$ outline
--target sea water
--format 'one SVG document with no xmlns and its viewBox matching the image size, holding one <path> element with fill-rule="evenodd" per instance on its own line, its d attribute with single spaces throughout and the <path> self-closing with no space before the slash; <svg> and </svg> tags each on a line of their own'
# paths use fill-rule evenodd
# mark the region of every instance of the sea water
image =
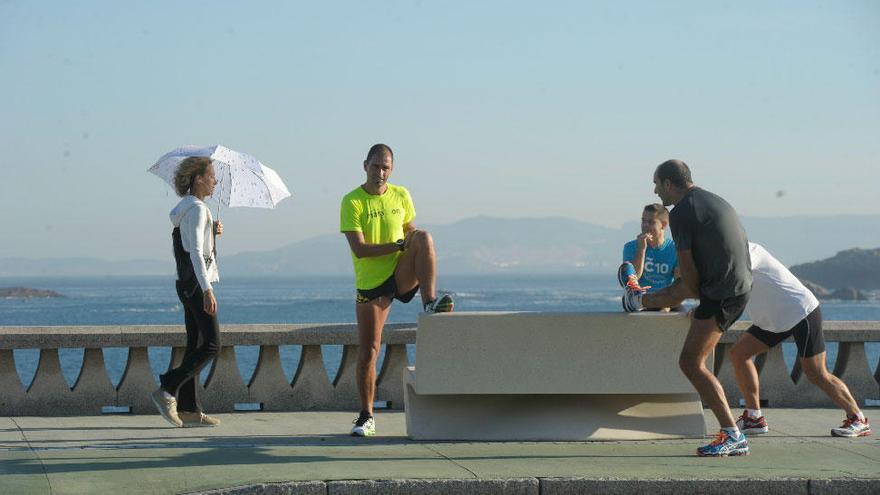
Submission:
<svg viewBox="0 0 880 495">
<path fill-rule="evenodd" d="M 183 312 L 171 277 L 93 277 L 89 278 L 0 278 L 0 287 L 23 286 L 57 291 L 66 297 L 31 299 L 0 299 L 0 326 L 109 325 L 145 324 L 182 324 Z M 355 322 L 353 278 L 349 277 L 252 277 L 229 277 L 215 285 L 220 324 L 281 323 L 351 323 Z M 615 276 L 575 275 L 481 275 L 477 276 L 446 276 L 438 280 L 438 290 L 455 293 L 455 311 L 515 311 L 598 312 L 621 311 L 620 292 Z M 824 320 L 880 320 L 880 293 L 872 292 L 867 301 L 823 301 L 822 306 Z M 32 381 L 39 359 L 39 350 L 14 351 L 16 368 L 25 388 Z M 105 361 L 111 381 L 115 386 L 121 378 L 127 358 L 127 348 L 104 348 Z M 61 349 L 59 353 L 63 372 L 69 384 L 75 383 L 82 361 L 83 349 Z M 236 353 L 239 370 L 245 383 L 249 381 L 257 362 L 259 346 L 236 346 Z M 415 322 L 421 309 L 418 297 L 410 304 L 394 303 L 388 322 Z M 292 380 L 299 361 L 300 346 L 281 346 L 282 364 L 288 380 Z M 342 345 L 322 347 L 328 375 L 333 380 L 339 367 Z M 170 348 L 149 349 L 151 365 L 155 377 L 168 368 Z M 876 366 L 880 357 L 880 343 L 866 343 L 869 365 Z M 788 367 L 792 368 L 796 355 L 795 344 L 786 341 L 783 351 Z M 828 367 L 832 370 L 836 357 L 837 343 L 828 343 Z M 414 362 L 414 348 L 410 345 L 408 351 L 410 361 Z M 207 376 L 207 366 L 201 377 Z"/>
</svg>

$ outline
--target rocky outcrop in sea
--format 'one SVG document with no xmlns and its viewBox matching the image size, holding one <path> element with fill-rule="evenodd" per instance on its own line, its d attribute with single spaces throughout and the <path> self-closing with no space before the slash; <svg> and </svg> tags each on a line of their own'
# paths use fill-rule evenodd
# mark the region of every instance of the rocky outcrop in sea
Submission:
<svg viewBox="0 0 880 495">
<path fill-rule="evenodd" d="M 0 288 L 0 298 L 59 298 L 66 297 L 61 294 L 52 290 L 37 289 L 21 287 L 13 287 L 11 288 Z"/>
</svg>

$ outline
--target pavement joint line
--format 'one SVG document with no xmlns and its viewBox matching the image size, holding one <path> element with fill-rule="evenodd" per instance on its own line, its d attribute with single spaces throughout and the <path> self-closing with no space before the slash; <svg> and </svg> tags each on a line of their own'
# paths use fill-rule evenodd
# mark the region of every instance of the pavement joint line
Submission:
<svg viewBox="0 0 880 495">
<path fill-rule="evenodd" d="M 38 452 L 32 446 L 24 431 L 18 423 L 13 417 L 9 417 L 9 420 L 14 424 L 25 443 L 27 444 L 29 451 L 33 452 L 34 457 L 38 460 L 41 469 L 45 478 L 50 494 L 54 493 L 55 491 L 52 486 L 51 480 L 48 474 L 48 472 L 44 463 Z"/>
<path fill-rule="evenodd" d="M 447 460 L 457 466 L 463 469 L 471 474 L 475 479 L 480 479 L 479 475 L 465 466 L 454 460 L 440 451 L 434 449 L 429 445 L 425 444 L 424 446 L 427 450 L 431 451 Z"/>
<path fill-rule="evenodd" d="M 861 457 L 871 461 L 877 462 L 878 460 L 855 450 L 850 450 L 846 448 L 846 445 L 842 445 L 835 441 L 828 441 L 837 437 L 830 436 L 824 437 L 801 437 L 801 440 L 806 443 L 821 445 L 825 445 L 841 451 Z M 780 430 L 775 430 L 791 438 L 795 438 L 793 434 L 786 433 Z M 847 440 L 846 438 L 841 440 Z"/>
</svg>

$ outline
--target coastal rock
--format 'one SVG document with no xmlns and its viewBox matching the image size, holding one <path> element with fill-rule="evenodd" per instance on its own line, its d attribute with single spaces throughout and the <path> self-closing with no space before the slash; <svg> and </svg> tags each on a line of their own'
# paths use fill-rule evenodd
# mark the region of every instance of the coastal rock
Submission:
<svg viewBox="0 0 880 495">
<path fill-rule="evenodd" d="M 850 287 L 843 288 L 837 289 L 829 296 L 828 295 L 828 299 L 843 300 L 866 300 L 866 297 L 858 289 Z"/>
<path fill-rule="evenodd" d="M 57 292 L 50 290 L 37 289 L 20 287 L 14 287 L 12 288 L 0 288 L 0 298 L 60 298 L 66 297 Z"/>
<path fill-rule="evenodd" d="M 808 280 L 800 280 L 818 299 L 827 299 L 831 295 L 831 291 L 824 287 L 818 284 Z"/>
<path fill-rule="evenodd" d="M 839 252 L 833 257 L 809 263 L 792 266 L 790 270 L 799 278 L 809 280 L 825 287 L 832 287 L 839 288 L 850 287 L 860 290 L 871 290 L 880 289 L 880 248 L 868 249 L 855 248 Z"/>
</svg>

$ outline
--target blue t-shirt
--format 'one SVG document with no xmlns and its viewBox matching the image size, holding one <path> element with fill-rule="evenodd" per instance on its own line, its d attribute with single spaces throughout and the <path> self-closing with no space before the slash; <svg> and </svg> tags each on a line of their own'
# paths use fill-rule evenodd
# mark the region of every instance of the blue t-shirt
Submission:
<svg viewBox="0 0 880 495">
<path fill-rule="evenodd" d="M 672 284 L 674 277 L 674 271 L 677 266 L 677 256 L 675 243 L 671 238 L 666 237 L 664 243 L 655 249 L 648 244 L 645 255 L 643 273 L 638 283 L 643 286 L 651 286 L 650 292 L 665 288 Z M 637 240 L 632 240 L 625 244 L 623 250 L 623 261 L 634 261 L 637 245 Z"/>
</svg>

